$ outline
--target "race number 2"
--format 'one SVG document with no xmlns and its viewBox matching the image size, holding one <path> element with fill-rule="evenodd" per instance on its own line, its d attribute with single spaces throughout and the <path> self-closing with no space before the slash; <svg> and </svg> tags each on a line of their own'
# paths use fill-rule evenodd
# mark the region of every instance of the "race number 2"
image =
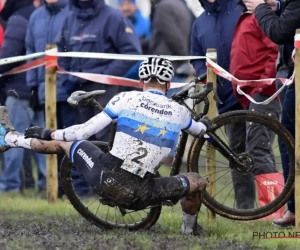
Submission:
<svg viewBox="0 0 300 250">
<path fill-rule="evenodd" d="M 138 156 L 133 158 L 132 161 L 142 166 L 143 164 L 143 163 L 139 161 L 144 158 L 148 155 L 148 152 L 146 148 L 140 147 L 138 148 L 136 153 L 139 154 Z"/>
</svg>

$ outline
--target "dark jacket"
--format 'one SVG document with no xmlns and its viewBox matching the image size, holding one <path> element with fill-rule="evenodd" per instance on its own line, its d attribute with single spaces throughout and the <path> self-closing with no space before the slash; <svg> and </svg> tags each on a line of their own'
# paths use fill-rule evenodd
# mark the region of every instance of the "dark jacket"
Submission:
<svg viewBox="0 0 300 250">
<path fill-rule="evenodd" d="M 190 11 L 185 3 L 181 0 L 160 0 L 155 7 L 152 25 L 152 36 L 150 40 L 149 49 L 149 53 L 153 55 L 172 55 L 185 56 L 189 55 L 190 38 L 192 22 L 193 22 L 192 16 Z M 174 61 L 173 63 L 175 70 L 184 62 L 181 61 Z"/>
<path fill-rule="evenodd" d="M 283 63 L 289 70 L 288 78 L 292 75 L 294 68 L 294 64 L 291 59 L 292 53 L 294 49 L 294 38 L 296 29 L 300 28 L 300 0 L 287 0 L 284 6 L 282 6 L 282 11 L 280 17 L 274 13 L 270 7 L 266 4 L 259 4 L 255 10 L 255 15 L 257 20 L 260 27 L 264 32 L 272 41 L 280 46 L 280 57 Z"/>
<path fill-rule="evenodd" d="M 25 55 L 26 54 L 25 41 L 28 19 L 29 21 L 30 16 L 35 9 L 32 0 L 7 0 L 5 5 L 0 14 L 2 20 L 6 22 L 6 27 L 4 37 L 4 41 L 2 49 L 0 59 L 9 57 Z M 0 78 L 0 84 L 4 89 L 7 93 L 7 95 L 12 95 L 19 98 L 24 99 L 29 99 L 30 93 L 30 89 L 26 85 L 26 72 L 17 74 L 6 76 Z M 8 71 L 24 63 L 25 62 L 17 62 L 19 63 L 8 64 L 0 66 L 0 74 Z M 15 90 L 17 94 L 13 92 L 8 90 Z"/>
<path fill-rule="evenodd" d="M 196 20 L 193 25 L 191 40 L 191 56 L 205 56 L 207 49 L 212 48 L 217 49 L 217 63 L 227 71 L 229 71 L 231 46 L 235 27 L 238 20 L 242 13 L 237 7 L 238 0 L 218 0 L 214 3 L 210 3 L 206 0 L 199 0 L 204 10 L 204 11 Z M 239 104 L 233 92 L 232 86 L 231 82 L 222 77 L 218 77 L 218 83 L 217 92 L 223 104 L 218 105 L 219 114 L 227 111 Z M 199 76 L 206 72 L 206 60 L 195 60 L 191 62 Z"/>
<path fill-rule="evenodd" d="M 269 39 L 260 28 L 254 14 L 247 12 L 240 17 L 236 26 L 232 43 L 231 52 L 230 73 L 240 80 L 251 80 L 260 79 L 275 78 L 276 74 L 276 62 L 278 54 L 278 46 Z M 276 84 L 267 85 L 251 83 L 253 84 L 250 86 L 246 86 L 240 87 L 244 92 L 252 97 L 258 92 L 263 95 L 269 97 L 273 95 L 276 91 Z M 236 85 L 233 85 L 233 90 L 241 104 L 245 108 L 249 107 L 250 102 L 246 97 L 237 93 Z M 241 0 L 239 6 L 246 8 Z M 245 13 L 245 9 L 241 10 Z"/>
<path fill-rule="evenodd" d="M 55 44 L 58 32 L 60 31 L 64 20 L 66 17 L 69 10 L 68 5 L 68 0 L 59 0 L 59 2 L 50 5 L 46 4 L 46 3 L 35 11 L 30 18 L 26 38 L 26 49 L 28 54 L 45 51 L 46 44 Z M 45 103 L 45 66 L 40 67 L 27 72 L 27 85 L 30 87 L 38 87 L 38 92 L 40 103 Z M 67 90 L 64 86 L 69 83 L 67 83 L 68 79 L 67 75 L 63 74 L 57 74 L 57 102 L 62 102 L 67 100 L 68 96 Z"/>
<path fill-rule="evenodd" d="M 133 27 L 129 20 L 118 10 L 106 5 L 104 0 L 92 0 L 93 8 L 82 9 L 79 5 L 79 0 L 70 0 L 72 10 L 68 15 L 58 36 L 57 44 L 59 52 L 86 52 L 105 53 L 128 54 L 141 54 L 142 52 L 138 37 L 134 34 Z M 104 74 L 116 76 L 122 76 L 137 62 L 128 60 L 91 59 L 87 58 L 64 58 L 60 57 L 57 62 L 61 68 L 68 71 Z M 73 76 L 69 76 L 69 80 L 74 84 L 81 84 L 87 81 Z"/>
</svg>

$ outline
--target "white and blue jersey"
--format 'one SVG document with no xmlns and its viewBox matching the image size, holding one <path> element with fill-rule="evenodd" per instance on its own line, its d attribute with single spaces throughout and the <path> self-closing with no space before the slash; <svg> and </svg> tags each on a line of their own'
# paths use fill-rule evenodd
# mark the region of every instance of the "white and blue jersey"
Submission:
<svg viewBox="0 0 300 250">
<path fill-rule="evenodd" d="M 117 127 L 115 139 L 113 147 L 110 153 L 115 156 L 125 161 L 121 167 L 142 177 L 148 172 L 154 173 L 159 164 L 168 156 L 172 149 L 176 144 L 181 131 L 190 128 L 192 121 L 189 111 L 184 107 L 166 97 L 163 92 L 151 90 L 146 92 L 140 92 L 134 91 L 121 93 L 113 98 L 108 104 L 104 111 L 113 119 L 117 119 Z"/>
<path fill-rule="evenodd" d="M 75 140 L 86 139 L 99 131 L 105 127 L 113 120 L 117 119 L 117 128 L 113 146 L 110 153 L 116 157 L 124 161 L 121 168 L 139 176 L 143 177 L 147 172 L 154 173 L 159 166 L 170 153 L 172 149 L 177 143 L 180 132 L 184 130 L 193 135 L 198 135 L 202 130 L 206 130 L 205 125 L 200 122 L 193 121 L 189 112 L 185 107 L 167 98 L 163 92 L 155 90 L 150 90 L 143 92 L 133 91 L 120 93 L 111 99 L 102 113 L 94 117 L 89 121 L 81 125 L 76 125 L 63 130 L 59 130 L 55 132 L 55 139 L 60 140 Z"/>
</svg>

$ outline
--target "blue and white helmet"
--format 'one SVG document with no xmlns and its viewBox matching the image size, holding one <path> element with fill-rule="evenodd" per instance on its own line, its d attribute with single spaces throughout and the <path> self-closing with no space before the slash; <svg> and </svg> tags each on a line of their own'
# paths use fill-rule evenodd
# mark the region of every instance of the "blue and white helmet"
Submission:
<svg viewBox="0 0 300 250">
<path fill-rule="evenodd" d="M 153 78 L 157 80 L 160 84 L 164 84 L 167 82 L 171 81 L 174 75 L 174 69 L 172 64 L 169 60 L 160 57 L 154 56 L 155 57 L 150 57 L 143 61 L 140 66 L 139 69 L 139 78 L 144 80 L 145 83 L 147 83 Z"/>
</svg>

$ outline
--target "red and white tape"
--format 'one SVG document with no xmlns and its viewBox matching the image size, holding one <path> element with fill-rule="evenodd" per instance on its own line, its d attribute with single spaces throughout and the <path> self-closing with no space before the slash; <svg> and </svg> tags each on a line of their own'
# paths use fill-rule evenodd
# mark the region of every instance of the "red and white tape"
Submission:
<svg viewBox="0 0 300 250">
<path fill-rule="evenodd" d="M 216 74 L 232 82 L 237 88 L 238 93 L 245 96 L 252 102 L 258 104 L 267 104 L 273 100 L 283 89 L 285 87 L 293 82 L 294 78 L 294 74 L 290 79 L 278 78 L 274 78 L 254 80 L 239 80 L 221 67 L 211 59 L 216 59 L 217 55 L 216 52 L 211 52 L 206 54 L 206 56 L 175 56 L 163 55 L 161 56 L 173 61 L 185 60 L 206 59 L 207 67 L 212 67 Z M 79 52 L 57 52 L 57 49 L 53 49 L 43 52 L 29 55 L 6 58 L 0 60 L 0 65 L 24 61 L 36 58 L 41 57 L 18 67 L 1 75 L 5 75 L 16 74 L 45 65 L 49 67 L 57 66 L 57 57 L 70 57 L 85 58 L 104 59 L 127 60 L 132 60 L 137 61 L 145 59 L 152 55 L 127 55 L 99 53 Z M 139 81 L 134 80 L 121 77 L 117 77 L 108 75 L 90 73 L 76 72 L 68 72 L 58 68 L 57 73 L 68 74 L 82 78 L 91 81 L 104 84 L 139 87 Z M 263 102 L 257 102 L 252 98 L 241 90 L 241 87 L 248 86 L 262 86 L 274 84 L 276 79 L 280 79 L 284 85 L 275 94 Z M 171 88 L 179 88 L 187 85 L 187 83 L 177 83 L 171 82 Z M 295 35 L 295 45 L 300 46 L 300 36 Z"/>
<path fill-rule="evenodd" d="M 230 81 L 237 87 L 237 91 L 240 95 L 244 95 L 248 100 L 255 104 L 264 105 L 268 104 L 269 103 L 276 98 L 281 91 L 288 85 L 292 84 L 294 79 L 294 74 L 288 79 L 284 78 L 272 78 L 256 80 L 240 80 L 235 77 L 221 67 L 217 64 L 207 57 L 207 65 L 208 67 L 212 67 L 215 73 L 220 76 Z M 254 87 L 258 87 L 264 85 L 269 85 L 274 84 L 275 80 L 278 79 L 283 83 L 283 86 L 279 89 L 270 97 L 266 100 L 262 102 L 258 102 L 254 100 L 251 96 L 242 91 L 241 87 L 249 86 Z"/>
<path fill-rule="evenodd" d="M 295 42 L 294 41 L 294 46 L 296 49 L 300 48 L 300 34 L 295 34 L 294 40 Z"/>
</svg>

